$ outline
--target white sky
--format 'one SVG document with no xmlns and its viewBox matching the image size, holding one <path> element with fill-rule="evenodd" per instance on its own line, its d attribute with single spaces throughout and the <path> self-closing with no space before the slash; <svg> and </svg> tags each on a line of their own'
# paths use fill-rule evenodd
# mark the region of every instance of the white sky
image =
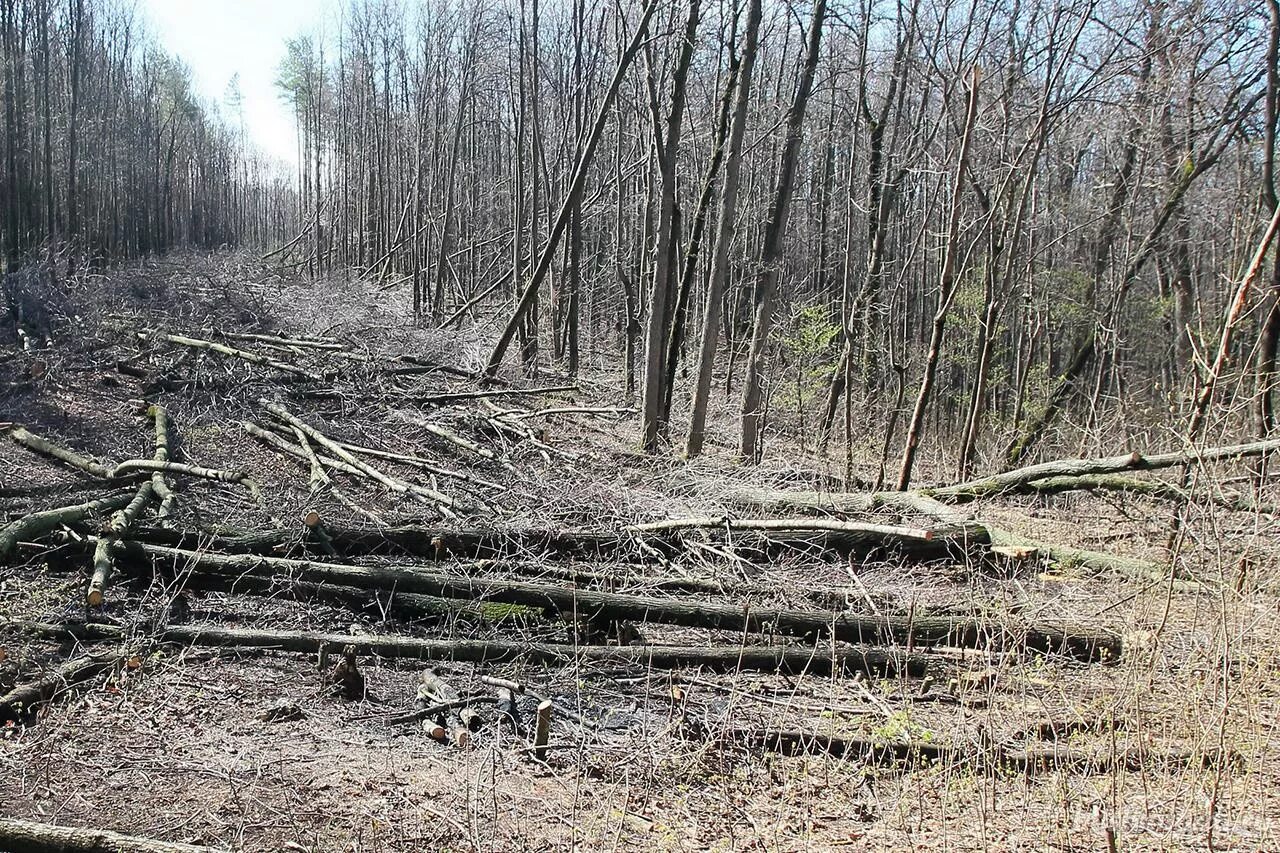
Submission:
<svg viewBox="0 0 1280 853">
<path fill-rule="evenodd" d="M 274 82 L 278 66 L 284 54 L 285 40 L 306 33 L 320 35 L 336 0 L 137 0 L 139 10 L 147 17 L 152 31 L 167 51 L 180 57 L 191 68 L 198 93 L 207 99 L 222 104 L 227 85 L 234 73 L 239 72 L 246 134 L 254 145 L 270 156 L 293 166 L 297 163 L 295 126 L 291 108 L 280 101 Z"/>
</svg>

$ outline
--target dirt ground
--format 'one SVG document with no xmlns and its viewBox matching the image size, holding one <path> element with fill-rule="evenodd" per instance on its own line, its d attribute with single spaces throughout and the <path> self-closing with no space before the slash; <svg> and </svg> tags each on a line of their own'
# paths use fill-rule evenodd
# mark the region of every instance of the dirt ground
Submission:
<svg viewBox="0 0 1280 853">
<path fill-rule="evenodd" d="M 1208 503 L 1187 507 L 1177 564 L 1201 589 L 1031 562 L 1000 572 L 976 561 L 846 557 L 800 548 L 751 562 L 710 544 L 661 565 L 595 564 L 581 567 L 615 576 L 615 591 L 655 594 L 659 574 L 740 590 L 710 597 L 754 607 L 980 615 L 1019 624 L 1069 622 L 1121 634 L 1126 648 L 1119 662 L 1086 663 L 1052 655 L 930 649 L 930 680 L 591 666 L 572 656 L 580 632 L 563 618 L 482 600 L 415 619 L 311 597 L 184 585 L 181 574 L 118 578 L 103 610 L 87 613 L 82 596 L 88 564 L 73 539 L 54 550 L 30 549 L 0 571 L 0 695 L 78 653 L 17 624 L 99 621 L 123 627 L 131 640 L 124 664 L 66 690 L 32 719 L 0 729 L 0 801 L 7 816 L 245 851 L 588 850 L 1107 850 L 1109 834 L 1117 850 L 1280 850 L 1277 677 L 1280 673 L 1280 525 L 1273 514 L 1234 512 Z M 255 485 L 183 480 L 171 527 L 226 531 L 296 528 L 307 509 L 336 524 L 454 524 L 497 528 L 609 528 L 681 515 L 741 515 L 732 487 L 831 488 L 839 467 L 773 435 L 767 460 L 749 469 L 733 461 L 728 420 L 713 425 L 710 453 L 696 462 L 638 455 L 634 415 L 566 413 L 524 416 L 533 438 L 486 432 L 483 400 L 424 407 L 421 396 L 477 388 L 457 372 L 478 369 L 491 325 L 441 331 L 413 320 L 402 296 L 365 281 L 303 282 L 238 255 L 173 256 L 62 287 L 52 348 L 0 351 L 0 418 L 105 461 L 151 457 L 153 433 L 138 401 L 162 403 L 172 419 L 176 460 L 249 473 Z M 364 698 L 346 702 L 329 693 L 314 656 L 266 649 L 216 649 L 147 642 L 157 617 L 194 625 L 566 644 L 563 665 L 432 663 L 449 682 L 471 691 L 482 674 L 520 680 L 555 701 L 552 741 L 544 762 L 530 755 L 527 733 L 537 699 L 519 700 L 520 730 L 488 711 L 466 747 L 433 742 L 418 724 L 389 721 L 413 705 L 421 661 L 363 658 Z M 335 476 L 333 486 L 312 490 L 307 465 L 254 441 L 241 422 L 263 423 L 261 399 L 278 400 L 326 434 L 385 451 L 426 455 L 487 485 L 392 466 L 399 476 L 487 503 L 492 511 L 444 520 L 433 507 L 369 481 Z M 1008 498 L 972 508 L 979 517 L 1037 539 L 1159 560 L 1173 511 L 1152 499 L 1074 493 L 1050 498 Z M 101 484 L 5 440 L 0 443 L 0 522 L 104 493 Z M 967 759 L 912 766 L 810 749 L 768 752 L 739 733 L 783 729 L 813 734 L 959 745 Z M 272 368 L 164 342 L 161 332 L 219 341 L 221 332 L 333 337 L 343 352 L 257 350 L 325 375 L 321 382 L 285 382 Z M 620 376 L 597 371 L 568 391 L 498 399 L 493 404 L 522 414 L 549 407 L 627 408 Z M 981 760 L 994 748 L 1054 745 L 1100 758 L 1096 763 L 1024 773 Z M 636 625 L 646 643 L 736 644 L 745 638 L 725 631 Z M 492 459 L 440 438 L 432 426 L 484 443 Z M 1249 473 L 1241 463 L 1204 468 L 1197 476 L 1223 481 Z M 560 581 L 546 555 L 528 553 L 524 571 Z M 445 365 L 455 372 L 388 372 L 404 365 Z M 1262 504 L 1280 499 L 1274 478 L 1253 495 Z M 291 719 L 263 719 L 280 703 L 297 705 Z M 525 386 L 570 385 L 563 377 L 542 375 Z"/>
</svg>

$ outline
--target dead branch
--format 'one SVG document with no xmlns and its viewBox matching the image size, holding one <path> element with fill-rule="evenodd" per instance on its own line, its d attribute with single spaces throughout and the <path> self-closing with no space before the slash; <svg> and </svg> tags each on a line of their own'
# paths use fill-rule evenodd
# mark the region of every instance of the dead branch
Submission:
<svg viewBox="0 0 1280 853">
<path fill-rule="evenodd" d="M 160 339 L 170 343 L 200 350 L 214 352 L 268 367 L 313 381 L 321 381 L 320 376 L 297 366 L 241 349 L 214 342 L 171 334 L 160 334 Z M 137 336 L 144 341 L 150 340 L 152 336 L 140 331 Z"/>
<path fill-rule="evenodd" d="M 411 495 L 430 504 L 470 511 L 473 507 L 463 505 L 451 497 L 430 488 L 409 483 L 389 475 L 359 459 L 343 448 L 336 442 L 292 414 L 283 405 L 263 399 L 259 403 L 272 415 L 286 424 L 303 432 L 310 439 L 333 454 L 336 458 L 365 477 L 375 480 L 394 492 Z"/>
</svg>

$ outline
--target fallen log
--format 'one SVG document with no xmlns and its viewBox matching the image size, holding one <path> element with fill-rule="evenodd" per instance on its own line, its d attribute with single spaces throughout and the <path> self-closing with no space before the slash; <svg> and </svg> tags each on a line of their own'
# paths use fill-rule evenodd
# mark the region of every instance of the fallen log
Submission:
<svg viewBox="0 0 1280 853">
<path fill-rule="evenodd" d="M 747 584 L 733 581 L 636 571 L 642 564 L 588 569 L 573 561 L 566 564 L 544 560 L 520 560 L 517 555 L 527 556 L 528 551 L 519 540 L 511 540 L 505 548 L 501 542 L 475 539 L 482 546 L 475 549 L 460 549 L 456 531 L 440 531 L 431 536 L 412 528 L 385 528 L 383 537 L 376 528 L 362 529 L 345 528 L 323 521 L 323 554 L 333 557 L 362 557 L 393 554 L 421 556 L 439 560 L 464 559 L 469 561 L 448 566 L 466 575 L 509 574 L 611 588 L 630 586 L 672 593 L 722 593 L 751 591 Z M 182 530 L 166 527 L 134 527 L 130 536 L 133 541 L 186 549 L 301 557 L 315 553 L 316 536 L 301 530 L 278 530 L 241 534 L 227 532 Z M 479 551 L 510 554 L 509 558 L 476 556 Z"/>
<path fill-rule="evenodd" d="M 1140 559 L 1068 546 L 1032 539 L 1000 529 L 987 527 L 992 545 L 1033 549 L 1053 563 L 1088 569 L 1096 573 L 1113 573 L 1138 582 L 1172 583 L 1175 591 L 1191 593 L 1202 591 L 1204 587 L 1199 582 L 1181 577 L 1175 573 L 1170 579 L 1170 570 L 1156 563 Z"/>
<path fill-rule="evenodd" d="M 960 527 L 974 520 L 971 514 L 916 492 L 838 492 L 775 490 L 735 484 L 723 496 L 723 500 L 734 506 L 765 509 L 780 512 L 792 512 L 803 510 L 841 514 L 864 514 L 891 511 L 901 514 L 912 513 L 935 519 L 945 525 Z"/>
<path fill-rule="evenodd" d="M 209 853 L 217 848 L 165 842 L 121 834 L 103 829 L 66 827 L 9 818 L 0 818 L 0 850 L 28 853 Z"/>
<path fill-rule="evenodd" d="M 1100 458 L 1057 460 L 1038 464 L 958 484 L 919 490 L 924 494 L 946 501 L 968 501 L 1020 491 L 1035 481 L 1052 477 L 1108 474 L 1126 471 L 1146 471 L 1197 463 L 1205 463 L 1260 456 L 1280 449 L 1280 438 L 1243 444 L 1150 455 L 1144 455 L 1136 451 L 1129 454 Z"/>
<path fill-rule="evenodd" d="M 1234 512 L 1280 514 L 1280 507 L 1273 504 L 1256 502 L 1237 493 L 1217 494 L 1211 491 L 1195 492 L 1168 481 L 1157 479 L 1147 480 L 1115 474 L 1085 474 L 1074 476 L 1057 476 L 1036 480 L 1020 486 L 1017 492 L 1040 495 L 1051 495 L 1074 491 L 1123 492 L 1164 500 L 1179 502 L 1206 502 Z"/>
<path fill-rule="evenodd" d="M 1143 747 L 1125 747 L 1113 750 L 1092 750 L 1062 746 L 1024 749 L 950 743 L 928 740 L 888 741 L 874 738 L 848 737 L 793 730 L 755 730 L 733 729 L 723 735 L 725 740 L 736 745 L 776 752 L 786 755 L 824 754 L 842 758 L 855 758 L 871 764 L 915 768 L 919 767 L 969 765 L 977 769 L 990 768 L 1027 774 L 1059 770 L 1089 775 L 1106 775 L 1121 770 L 1136 772 L 1145 770 L 1199 767 L 1211 768 L 1235 758 L 1216 751 L 1198 751 L 1182 749 L 1155 750 Z"/>
<path fill-rule="evenodd" d="M 923 677 L 930 667 L 931 657 L 872 647 L 831 649 L 826 642 L 821 647 L 805 648 L 790 646 L 633 646 L 565 645 L 489 640 L 437 640 L 389 635 L 346 635 L 182 625 L 168 625 L 155 634 L 156 641 L 183 645 L 267 649 L 313 654 L 325 649 L 353 647 L 358 654 L 395 658 L 481 663 L 502 663 L 520 660 L 549 665 L 589 664 L 599 666 L 669 669 L 702 667 L 714 671 L 748 671 L 825 674 L 848 674 L 860 672 L 879 677 Z M 58 625 L 0 619 L 0 626 L 60 640 L 73 639 L 79 642 L 119 641 L 127 636 L 127 629 L 118 626 L 92 623 Z"/>
<path fill-rule="evenodd" d="M 29 514 L 12 522 L 0 529 L 0 561 L 7 560 L 11 557 L 20 541 L 36 540 L 56 530 L 63 525 L 71 525 L 112 512 L 128 505 L 134 498 L 133 492 L 120 492 L 87 502 Z"/>
<path fill-rule="evenodd" d="M 138 518 L 147 504 L 151 502 L 155 495 L 152 482 L 149 480 L 139 487 L 132 500 L 123 508 L 115 513 L 107 527 L 106 534 L 98 539 L 93 559 L 93 572 L 86 593 L 86 600 L 89 606 L 98 607 L 103 604 L 106 585 L 109 581 L 113 566 L 112 546 Z"/>
<path fill-rule="evenodd" d="M 169 424 L 167 410 L 158 404 L 153 404 L 148 407 L 148 415 L 153 418 L 155 426 L 155 452 L 153 457 L 156 461 L 165 462 L 170 460 Z M 151 480 L 153 492 L 160 502 L 156 515 L 161 519 L 167 519 L 171 514 L 175 495 L 164 471 L 154 471 Z"/>
<path fill-rule="evenodd" d="M 1169 569 L 1153 562 L 1032 539 L 990 525 L 924 494 L 907 492 L 897 493 L 828 493 L 744 488 L 730 491 L 731 498 L 745 505 L 760 506 L 777 510 L 815 509 L 836 512 L 866 512 L 891 507 L 925 514 L 953 527 L 946 529 L 963 531 L 964 545 L 985 545 L 1033 549 L 1052 562 L 1079 566 L 1097 572 L 1111 572 L 1140 582 L 1165 581 L 1170 577 Z M 1201 588 L 1197 582 L 1175 578 L 1175 588 L 1183 592 L 1195 592 Z M 838 524 L 852 524 L 856 522 L 824 522 Z"/>
<path fill-rule="evenodd" d="M 780 532 L 785 533 L 795 531 L 811 532 L 816 531 L 840 533 L 880 543 L 909 541 L 916 542 L 930 542 L 938 535 L 931 529 L 878 524 L 874 523 L 821 519 L 738 519 L 726 517 L 703 517 L 699 518 L 678 518 L 642 523 L 629 526 L 625 529 L 632 532 L 645 533 L 676 530 L 703 529 L 734 531 Z"/>
<path fill-rule="evenodd" d="M 64 662 L 53 671 L 33 681 L 19 685 L 0 697 L 0 723 L 20 720 L 35 714 L 39 707 L 51 701 L 74 685 L 87 680 L 114 667 L 121 657 L 118 653 L 85 654 Z"/>
<path fill-rule="evenodd" d="M 425 572 L 413 567 L 346 565 L 243 554 L 225 555 L 130 542 L 121 544 L 116 551 L 154 563 L 175 562 L 183 568 L 230 574 L 288 573 L 300 579 L 376 589 L 391 589 L 465 600 L 483 600 L 547 608 L 588 618 L 654 622 L 713 629 L 807 636 L 829 636 L 842 641 L 869 644 L 898 643 L 1004 649 L 1022 647 L 1030 651 L 1065 654 L 1091 660 L 1116 659 L 1121 651 L 1121 639 L 1116 635 L 1075 626 L 1058 627 L 1045 625 L 1013 626 L 996 621 L 970 618 L 895 616 L 876 617 L 845 613 L 756 608 L 746 604 L 725 604 L 685 598 L 654 598 L 504 579 L 475 579 Z"/>
<path fill-rule="evenodd" d="M 223 337 L 232 340 L 265 343 L 281 347 L 296 347 L 332 351 L 339 351 L 347 349 L 347 345 L 332 339 L 288 338 L 277 336 L 253 333 L 236 333 L 223 331 L 219 333 Z"/>
<path fill-rule="evenodd" d="M 111 477 L 111 467 L 94 458 L 88 457 L 57 445 L 40 436 L 33 433 L 21 426 L 16 426 L 9 431 L 10 439 L 36 453 L 59 461 L 71 467 L 98 478 L 107 479 Z"/>
</svg>

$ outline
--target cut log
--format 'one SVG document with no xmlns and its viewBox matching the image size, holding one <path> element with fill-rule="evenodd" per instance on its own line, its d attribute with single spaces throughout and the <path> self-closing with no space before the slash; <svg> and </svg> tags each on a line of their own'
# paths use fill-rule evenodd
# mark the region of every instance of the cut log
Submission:
<svg viewBox="0 0 1280 853">
<path fill-rule="evenodd" d="M 997 528 L 988 528 L 990 540 L 994 545 L 1018 549 L 1034 550 L 1054 564 L 1080 567 L 1095 573 L 1111 573 L 1142 583 L 1172 583 L 1176 591 L 1190 593 L 1201 592 L 1204 586 L 1193 580 L 1179 578 L 1176 574 L 1170 579 L 1170 570 L 1156 563 L 1135 558 L 1050 543 L 1025 537 Z"/>
<path fill-rule="evenodd" d="M 878 617 L 844 613 L 756 608 L 743 604 L 726 604 L 690 599 L 654 598 L 511 580 L 479 580 L 426 572 L 413 567 L 355 566 L 249 555 L 223 555 L 130 542 L 124 549 L 129 555 L 153 562 L 178 564 L 184 570 L 196 569 L 223 574 L 262 574 L 287 573 L 300 579 L 376 589 L 392 589 L 466 600 L 484 600 L 549 608 L 590 618 L 662 623 L 733 631 L 770 632 L 796 636 L 830 636 L 838 640 L 864 644 L 903 643 L 1004 649 L 1017 648 L 1049 653 L 1064 653 L 1087 659 L 1116 659 L 1122 645 L 1119 636 L 1076 626 L 1015 626 L 991 620 L 967 618 L 895 616 Z"/>
<path fill-rule="evenodd" d="M 209 853 L 217 848 L 165 842 L 125 835 L 103 829 L 66 827 L 9 818 L 0 818 L 0 850 L 22 853 Z"/>
<path fill-rule="evenodd" d="M 134 492 L 119 492 L 89 502 L 33 513 L 16 520 L 0 529 L 0 562 L 11 558 L 19 542 L 39 539 L 65 525 L 79 524 L 92 517 L 98 517 L 127 506 L 134 499 Z"/>
<path fill-rule="evenodd" d="M 427 669 L 421 674 L 417 690 L 416 702 L 423 708 L 439 708 L 437 712 L 451 729 L 453 743 L 457 746 L 465 746 L 470 740 L 470 734 L 479 724 L 479 716 L 474 710 L 468 707 L 472 700 L 463 698 L 459 692 L 432 669 Z"/>
<path fill-rule="evenodd" d="M 563 645 L 492 640 L 432 640 L 390 635 L 324 634 L 182 625 L 169 625 L 158 632 L 156 639 L 163 642 L 199 646 L 256 648 L 315 654 L 326 648 L 341 648 L 352 644 L 357 653 L 382 657 L 479 663 L 499 663 L 521 660 L 550 665 L 591 664 L 597 666 L 667 669 L 703 667 L 710 670 L 830 674 L 864 673 L 882 677 L 921 677 L 926 673 L 932 658 L 917 654 L 910 655 L 879 648 L 831 648 L 824 642 L 821 647 L 803 648 L 792 646 L 638 646 Z M 81 642 L 118 641 L 127 636 L 126 628 L 100 624 L 53 625 L 0 619 L 0 625 L 12 631 L 24 631 L 59 640 L 73 639 Z"/>
</svg>

